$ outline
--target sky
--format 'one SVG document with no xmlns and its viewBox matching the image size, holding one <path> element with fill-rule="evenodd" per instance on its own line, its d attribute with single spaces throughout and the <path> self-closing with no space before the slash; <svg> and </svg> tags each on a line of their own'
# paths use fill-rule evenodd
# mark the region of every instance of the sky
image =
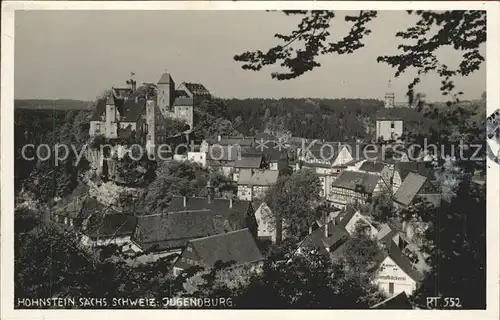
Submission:
<svg viewBox="0 0 500 320">
<path fill-rule="evenodd" d="M 404 101 L 408 83 L 415 74 L 410 72 L 394 79 L 394 68 L 376 61 L 377 56 L 397 53 L 397 45 L 402 41 L 395 37 L 396 32 L 406 29 L 415 19 L 404 11 L 380 11 L 377 19 L 369 23 L 372 33 L 365 40 L 365 47 L 350 55 L 328 55 L 318 59 L 322 66 L 293 80 L 278 81 L 271 78 L 271 72 L 280 70 L 273 66 L 257 72 L 242 70 L 240 63 L 233 60 L 233 56 L 248 50 L 260 49 L 264 51 L 280 42 L 272 36 L 276 33 L 290 32 L 297 24 L 299 18 L 287 16 L 280 12 L 250 11 L 15 11 L 15 97 L 19 99 L 37 98 L 42 99 L 69 99 L 92 100 L 109 87 L 125 87 L 125 81 L 130 78 L 130 72 L 134 72 L 137 83 L 158 81 L 162 73 L 167 70 L 178 85 L 184 81 L 202 83 L 216 96 L 223 98 L 279 98 L 284 97 L 305 98 L 367 98 L 382 99 L 391 80 L 391 91 L 395 92 L 397 101 Z M 467 77 L 455 79 L 457 89 L 464 92 L 463 99 L 478 99 L 486 89 L 486 69 L 484 63 L 482 69 Z M 443 101 L 447 99 L 440 94 L 440 79 L 435 74 L 424 77 L 416 91 L 424 93 L 429 101 Z M 347 11 L 339 11 L 331 27 L 332 41 L 346 35 L 350 25 L 343 20 Z M 450 49 L 440 51 L 440 60 L 452 67 L 460 63 L 460 53 Z"/>
</svg>

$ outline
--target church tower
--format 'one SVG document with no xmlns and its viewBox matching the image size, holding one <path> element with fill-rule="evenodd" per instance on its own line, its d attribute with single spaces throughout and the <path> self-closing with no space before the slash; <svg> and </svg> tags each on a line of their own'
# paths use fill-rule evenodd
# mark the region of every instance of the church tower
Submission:
<svg viewBox="0 0 500 320">
<path fill-rule="evenodd" d="M 175 83 L 171 76 L 168 72 L 164 72 L 159 80 L 157 84 L 157 104 L 164 118 L 167 118 L 168 114 L 171 110 L 175 99 Z"/>
<path fill-rule="evenodd" d="M 384 99 L 384 107 L 387 108 L 394 108 L 395 104 L 395 96 L 394 92 L 391 91 L 391 81 L 389 80 L 388 86 L 388 90 L 385 94 Z"/>
</svg>

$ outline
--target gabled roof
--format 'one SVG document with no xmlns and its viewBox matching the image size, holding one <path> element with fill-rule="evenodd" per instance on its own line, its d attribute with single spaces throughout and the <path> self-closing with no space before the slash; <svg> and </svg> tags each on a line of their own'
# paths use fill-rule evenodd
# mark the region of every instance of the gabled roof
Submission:
<svg viewBox="0 0 500 320">
<path fill-rule="evenodd" d="M 359 170 L 362 171 L 364 171 L 376 173 L 380 173 L 384 168 L 385 167 L 384 163 L 380 162 L 366 161 L 360 166 Z"/>
<path fill-rule="evenodd" d="M 263 160 L 263 156 L 247 156 L 243 155 L 241 159 L 236 160 L 235 165 L 234 167 L 244 169 L 244 168 L 255 169 L 259 169 Z"/>
<path fill-rule="evenodd" d="M 189 97 L 176 97 L 173 103 L 173 106 L 193 106 L 193 99 Z"/>
<path fill-rule="evenodd" d="M 219 215 L 230 222 L 233 225 L 242 228 L 246 226 L 246 221 L 247 213 L 252 204 L 248 201 L 238 200 L 232 200 L 232 206 L 230 206 L 230 200 L 226 199 L 212 199 L 209 203 L 207 198 L 197 197 L 186 197 L 186 207 L 184 207 L 184 198 L 180 196 L 174 196 L 166 210 L 168 212 L 191 211 L 204 210 L 208 210 L 208 214 L 214 219 Z"/>
<path fill-rule="evenodd" d="M 427 178 L 412 172 L 410 172 L 406 177 L 397 191 L 393 197 L 393 200 L 400 204 L 407 206 L 412 202 L 426 182 Z"/>
<path fill-rule="evenodd" d="M 410 277 L 415 281 L 419 281 L 423 279 L 423 275 L 418 271 L 412 267 L 411 263 L 408 258 L 406 258 L 399 248 L 397 244 L 391 241 L 388 247 L 388 254 L 385 256 L 388 256 Z"/>
<path fill-rule="evenodd" d="M 412 172 L 417 173 L 421 175 L 430 178 L 432 181 L 434 177 L 432 169 L 428 163 L 424 162 L 418 162 L 413 161 L 409 162 L 396 162 L 394 166 L 394 170 L 400 174 L 401 180 L 404 180 L 409 173 Z"/>
<path fill-rule="evenodd" d="M 195 96 L 206 96 L 210 95 L 210 93 L 204 86 L 204 85 L 198 83 L 194 83 L 184 82 L 185 87 Z"/>
<path fill-rule="evenodd" d="M 170 83 L 174 81 L 169 73 L 163 73 L 159 80 L 158 79 L 158 84 L 168 84 Z"/>
<path fill-rule="evenodd" d="M 268 170 L 243 169 L 240 172 L 238 181 L 238 185 L 262 186 L 270 186 L 276 183 L 279 173 L 278 171 Z"/>
<path fill-rule="evenodd" d="M 376 304 L 370 307 L 370 309 L 413 309 L 412 305 L 408 297 L 404 291 L 400 293 L 392 296 L 388 298 L 383 301 Z"/>
<path fill-rule="evenodd" d="M 255 145 L 248 149 L 243 151 L 242 153 L 248 155 L 263 155 L 267 162 L 268 161 L 274 162 L 287 158 L 287 153 L 283 146 L 273 141 L 267 141 L 267 143 L 261 145 L 261 141 L 256 141 Z"/>
<path fill-rule="evenodd" d="M 216 138 L 212 138 L 214 139 L 209 139 L 205 140 L 211 145 L 232 146 L 234 146 L 234 148 L 237 148 L 237 146 L 244 147 L 249 147 L 253 145 L 254 143 L 253 139 L 235 138 L 221 138 L 220 142 L 217 138 Z"/>
<path fill-rule="evenodd" d="M 349 205 L 348 207 L 337 216 L 335 220 L 337 225 L 341 226 L 345 228 L 345 227 L 348 223 L 353 217 L 356 214 L 357 210 L 351 206 Z"/>
<path fill-rule="evenodd" d="M 105 116 L 106 110 L 106 99 L 98 99 L 95 104 L 95 108 L 91 118 L 90 121 L 101 121 L 101 116 Z"/>
<path fill-rule="evenodd" d="M 197 211 L 183 211 L 160 214 L 148 215 L 138 217 L 137 226 L 134 236 L 137 243 L 141 246 L 143 250 L 153 249 L 160 250 L 180 248 L 186 245 L 189 240 L 196 238 L 212 235 L 216 233 L 212 216 L 209 210 L 201 210 Z"/>
<path fill-rule="evenodd" d="M 83 232 L 91 238 L 110 238 L 122 236 L 130 236 L 134 233 L 137 223 L 137 219 L 134 215 L 130 214 L 116 213 L 100 215 L 93 215 L 91 216 L 87 225 L 87 229 Z"/>
<path fill-rule="evenodd" d="M 182 90 L 175 90 L 175 97 L 189 98 L 189 96 L 186 91 Z"/>
<path fill-rule="evenodd" d="M 373 193 L 374 190 L 380 178 L 379 176 L 373 174 L 351 171 L 344 171 L 332 182 L 332 187 L 342 188 L 359 192 L 369 193 Z"/>
<path fill-rule="evenodd" d="M 113 99 L 113 105 L 115 105 L 120 114 L 120 121 L 125 122 L 136 122 L 145 109 L 146 103 L 146 99 L 138 99 L 138 102 L 134 99 L 130 99 L 126 100 L 122 99 L 114 99 L 110 97 L 107 99 L 99 99 L 96 103 L 96 107 L 90 120 L 91 121 L 101 121 L 101 117 L 106 115 L 106 105 L 109 104 L 106 100 Z"/>
<path fill-rule="evenodd" d="M 123 107 L 121 111 L 120 109 L 120 121 L 123 122 L 136 122 L 140 117 L 143 112 L 145 112 L 146 103 L 146 99 L 139 99 L 136 103 L 135 99 L 128 99 L 123 102 Z"/>
<path fill-rule="evenodd" d="M 337 143 L 325 144 L 327 143 L 321 143 L 317 142 L 310 148 L 309 149 L 310 154 L 315 158 L 319 160 L 329 161 L 329 162 L 333 163 L 336 159 L 341 149 L 341 146 Z M 308 146 L 306 143 L 306 150 Z"/>
<path fill-rule="evenodd" d="M 392 238 L 399 233 L 399 230 L 398 230 L 393 226 L 389 224 L 383 224 L 382 227 L 377 234 L 377 238 L 379 242 L 385 243 L 391 241 Z"/>
<path fill-rule="evenodd" d="M 331 220 L 328 224 L 328 237 L 326 237 L 325 232 L 325 227 L 324 225 L 314 231 L 310 234 L 305 237 L 303 241 L 299 245 L 299 247 L 314 247 L 322 253 L 328 253 L 327 249 L 331 249 L 333 247 L 337 248 L 347 240 L 349 236 L 349 234 L 343 226 L 337 226 Z"/>
<path fill-rule="evenodd" d="M 238 158 L 238 152 L 239 154 L 238 148 L 230 146 L 226 146 L 220 145 L 222 146 L 210 146 L 208 151 L 207 154 L 207 160 L 222 161 L 236 161 Z"/>
<path fill-rule="evenodd" d="M 190 242 L 196 252 L 201 260 L 202 264 L 212 267 L 217 261 L 221 261 L 225 262 L 234 261 L 239 264 L 261 261 L 263 257 L 257 246 L 255 241 L 248 229 L 243 229 L 192 240 Z"/>
</svg>

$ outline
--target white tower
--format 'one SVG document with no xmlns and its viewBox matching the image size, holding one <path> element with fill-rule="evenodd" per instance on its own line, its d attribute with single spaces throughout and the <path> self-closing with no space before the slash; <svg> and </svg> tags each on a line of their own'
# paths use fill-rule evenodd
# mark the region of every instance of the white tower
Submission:
<svg viewBox="0 0 500 320">
<path fill-rule="evenodd" d="M 388 90 L 385 94 L 384 99 L 384 107 L 387 108 L 394 108 L 395 102 L 395 96 L 394 92 L 391 91 L 391 81 L 389 80 L 388 86 Z"/>
</svg>

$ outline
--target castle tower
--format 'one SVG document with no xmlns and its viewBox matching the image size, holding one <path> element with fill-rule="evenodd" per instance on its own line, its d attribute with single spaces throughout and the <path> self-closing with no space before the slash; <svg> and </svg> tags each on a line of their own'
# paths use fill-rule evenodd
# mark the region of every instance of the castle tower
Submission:
<svg viewBox="0 0 500 320">
<path fill-rule="evenodd" d="M 175 83 L 171 76 L 168 72 L 164 72 L 159 80 L 157 84 L 157 104 L 164 118 L 167 118 L 168 112 L 170 112 L 172 108 L 175 97 Z"/>
<path fill-rule="evenodd" d="M 146 100 L 146 122 L 147 126 L 146 137 L 146 148 L 149 154 L 154 153 L 156 149 L 155 147 L 156 141 L 156 102 L 153 100 Z"/>
<path fill-rule="evenodd" d="M 106 127 L 105 134 L 107 138 L 116 138 L 117 136 L 117 128 L 116 113 L 116 109 L 113 94 L 111 93 L 108 97 L 106 103 Z"/>
<path fill-rule="evenodd" d="M 394 92 L 391 91 L 391 81 L 389 80 L 388 86 L 388 90 L 385 94 L 384 99 L 384 107 L 387 108 L 394 108 L 395 102 L 395 96 Z"/>
</svg>

